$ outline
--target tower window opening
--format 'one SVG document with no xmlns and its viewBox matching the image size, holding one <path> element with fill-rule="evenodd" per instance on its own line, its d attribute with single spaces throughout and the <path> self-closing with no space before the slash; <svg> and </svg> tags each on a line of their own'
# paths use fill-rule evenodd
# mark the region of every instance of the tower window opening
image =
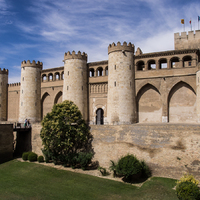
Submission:
<svg viewBox="0 0 200 200">
<path fill-rule="evenodd" d="M 131 70 L 131 65 L 129 65 L 129 70 Z"/>
<path fill-rule="evenodd" d="M 130 83 L 130 88 L 131 86 L 131 81 Z"/>
<path fill-rule="evenodd" d="M 116 87 L 116 80 L 114 83 L 114 87 Z"/>
<path fill-rule="evenodd" d="M 67 91 L 69 87 L 67 85 Z"/>
<path fill-rule="evenodd" d="M 35 102 L 35 106 L 37 106 L 37 102 Z"/>
<path fill-rule="evenodd" d="M 69 76 L 69 72 L 68 70 L 68 74 Z"/>
<path fill-rule="evenodd" d="M 36 95 L 37 94 L 37 90 L 35 90 Z"/>
<path fill-rule="evenodd" d="M 37 82 L 37 78 L 35 78 L 36 83 Z"/>
<path fill-rule="evenodd" d="M 24 81 L 24 77 L 23 76 L 22 81 Z"/>
<path fill-rule="evenodd" d="M 21 102 L 21 106 L 23 106 L 23 102 Z"/>
<path fill-rule="evenodd" d="M 22 93 L 23 95 L 23 91 L 22 89 Z"/>
<path fill-rule="evenodd" d="M 116 70 L 116 65 L 114 65 L 114 69 Z"/>
<path fill-rule="evenodd" d="M 82 85 L 82 89 L 83 91 L 83 87 Z"/>
</svg>

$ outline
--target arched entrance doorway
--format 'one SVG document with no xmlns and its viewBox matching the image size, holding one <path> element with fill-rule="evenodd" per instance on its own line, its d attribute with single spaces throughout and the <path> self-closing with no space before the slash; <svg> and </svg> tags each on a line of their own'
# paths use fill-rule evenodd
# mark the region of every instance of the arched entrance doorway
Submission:
<svg viewBox="0 0 200 200">
<path fill-rule="evenodd" d="M 101 125 L 104 124 L 104 112 L 102 108 L 98 108 L 100 109 L 97 109 L 96 114 L 96 123 L 97 125 Z"/>
</svg>

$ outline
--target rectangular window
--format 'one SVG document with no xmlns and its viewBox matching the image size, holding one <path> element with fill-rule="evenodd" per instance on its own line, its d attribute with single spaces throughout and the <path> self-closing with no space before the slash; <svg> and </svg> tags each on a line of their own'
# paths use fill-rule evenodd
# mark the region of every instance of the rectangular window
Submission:
<svg viewBox="0 0 200 200">
<path fill-rule="evenodd" d="M 191 66 L 191 62 L 188 62 L 188 66 Z"/>
</svg>

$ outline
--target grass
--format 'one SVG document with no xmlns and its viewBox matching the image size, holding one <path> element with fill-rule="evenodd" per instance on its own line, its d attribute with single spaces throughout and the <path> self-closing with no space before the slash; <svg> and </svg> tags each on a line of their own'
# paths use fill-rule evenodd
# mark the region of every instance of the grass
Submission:
<svg viewBox="0 0 200 200">
<path fill-rule="evenodd" d="M 154 177 L 145 183 L 140 188 L 129 184 L 114 181 L 100 178 L 83 174 L 74 173 L 69 171 L 54 169 L 56 168 L 47 167 L 39 164 L 26 162 L 22 162 L 15 160 L 0 164 L 0 199 L 13 200 L 11 199 L 19 200 L 27 199 L 34 200 L 43 200 L 47 199 L 60 200 L 58 199 L 67 200 L 80 200 L 84 199 L 91 200 L 112 200 L 120 199 L 127 200 L 131 199 L 138 200 L 152 200 L 160 199 L 165 200 L 177 200 L 175 192 L 172 188 L 175 186 L 175 180 L 171 179 Z"/>
</svg>

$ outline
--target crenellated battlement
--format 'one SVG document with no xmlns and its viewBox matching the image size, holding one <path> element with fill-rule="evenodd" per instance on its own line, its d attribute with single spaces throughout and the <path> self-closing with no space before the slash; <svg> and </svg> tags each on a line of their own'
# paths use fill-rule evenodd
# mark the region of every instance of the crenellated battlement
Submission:
<svg viewBox="0 0 200 200">
<path fill-rule="evenodd" d="M 68 51 L 68 52 L 64 54 L 64 60 L 74 59 L 78 59 L 85 60 L 87 63 L 87 55 L 84 51 L 81 55 L 81 53 L 79 50 L 77 54 L 76 55 L 75 51 L 72 51 L 72 53 Z"/>
<path fill-rule="evenodd" d="M 27 63 L 25 60 L 21 62 L 21 68 L 24 67 L 41 67 L 42 70 L 43 64 L 43 63 L 39 61 L 36 62 L 34 59 L 31 64 L 30 60 L 27 60 Z"/>
<path fill-rule="evenodd" d="M 130 43 L 130 41 L 128 45 L 127 46 L 127 42 L 124 42 L 122 46 L 120 42 L 117 43 L 117 46 L 114 42 L 111 44 L 109 44 L 108 49 L 108 54 L 112 52 L 119 51 L 126 51 L 135 53 L 134 52 L 134 48 L 135 50 L 134 46 L 135 45 Z"/>
<path fill-rule="evenodd" d="M 181 32 L 181 34 L 179 33 L 174 33 L 174 42 L 175 50 L 184 49 L 196 49 L 200 48 L 200 30 L 196 30 L 195 32 L 193 31 L 189 31 L 187 35 L 187 32 Z"/>
<path fill-rule="evenodd" d="M 10 70 L 3 68 L 2 70 L 0 67 L 0 74 L 4 74 L 8 75 L 9 71 Z"/>
<path fill-rule="evenodd" d="M 12 87 L 19 86 L 22 84 L 19 82 L 18 83 L 14 83 L 8 84 L 8 87 Z"/>
</svg>

